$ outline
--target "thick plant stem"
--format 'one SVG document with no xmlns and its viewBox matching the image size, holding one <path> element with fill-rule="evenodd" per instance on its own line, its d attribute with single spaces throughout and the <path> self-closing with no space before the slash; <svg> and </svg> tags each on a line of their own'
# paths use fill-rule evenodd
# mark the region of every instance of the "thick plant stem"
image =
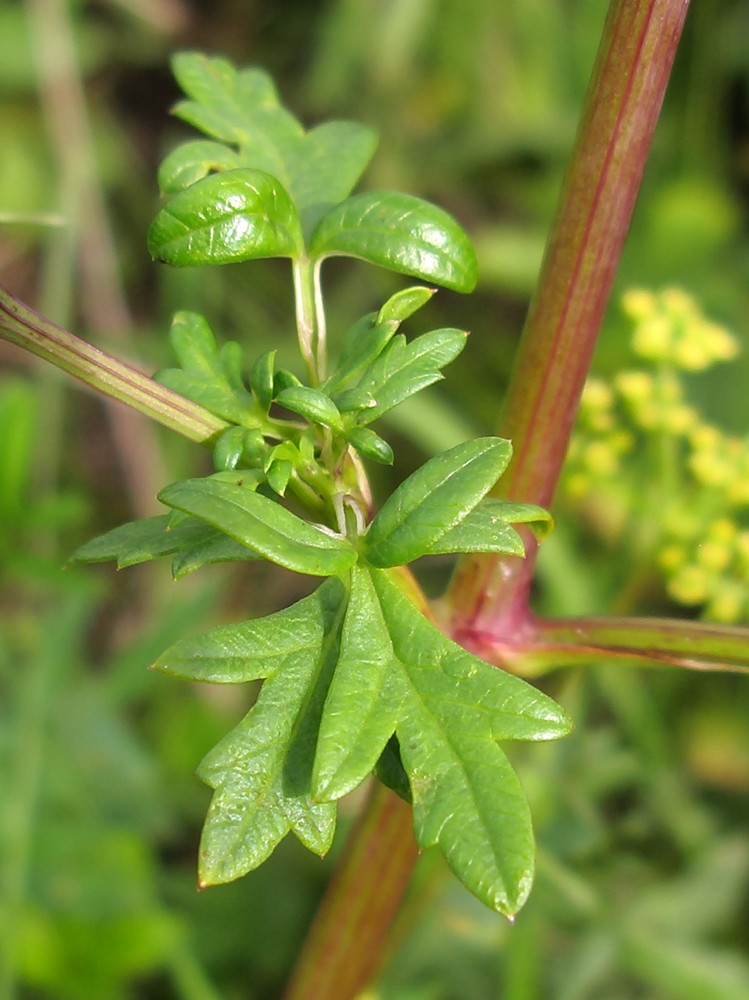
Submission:
<svg viewBox="0 0 749 1000">
<path fill-rule="evenodd" d="M 283 1000 L 351 1000 L 367 985 L 382 960 L 384 939 L 395 915 L 417 856 L 417 848 L 413 837 L 410 807 L 382 785 L 377 784 L 347 843 L 346 848 L 308 937 Z"/>
<path fill-rule="evenodd" d="M 119 400 L 165 426 L 198 443 L 209 443 L 229 425 L 205 409 L 161 385 L 145 375 L 108 355 L 48 320 L 4 290 L 0 288 L 0 339 L 5 339 L 50 362 L 111 399 Z"/>
<path fill-rule="evenodd" d="M 612 0 L 572 159 L 547 251 L 543 271 L 519 348 L 500 432 L 514 441 L 514 461 L 501 481 L 507 497 L 547 505 L 553 496 L 623 245 L 689 0 Z M 535 544 L 529 538 L 527 559 L 466 558 L 456 573 L 449 597 L 454 637 L 468 643 L 479 629 L 496 640 L 506 630 L 518 632 L 528 621 L 528 592 L 534 568 Z M 341 876 L 333 883 L 310 937 L 286 1000 L 353 1000 L 361 984 L 341 980 L 333 992 L 321 993 L 312 975 L 313 965 L 344 970 L 366 946 L 368 967 L 374 970 L 385 947 L 386 924 L 349 954 L 346 915 L 355 906 L 361 889 Z M 382 902 L 387 895 L 399 899 L 411 869 L 390 862 L 377 874 L 376 898 Z M 387 817 L 382 816 L 375 832 L 364 822 L 353 834 L 346 858 L 365 857 L 378 839 L 387 836 Z"/>
<path fill-rule="evenodd" d="M 551 505 L 623 246 L 688 5 L 688 0 L 612 0 L 586 101 L 575 148 L 547 249 L 538 290 L 532 302 L 515 361 L 500 431 L 514 442 L 514 458 L 500 485 L 507 498 Z M 466 557 L 457 569 L 449 594 L 453 634 L 461 641 L 475 631 L 501 636 L 523 624 L 535 559 L 535 543 L 529 538 L 526 558 L 486 556 Z"/>
</svg>

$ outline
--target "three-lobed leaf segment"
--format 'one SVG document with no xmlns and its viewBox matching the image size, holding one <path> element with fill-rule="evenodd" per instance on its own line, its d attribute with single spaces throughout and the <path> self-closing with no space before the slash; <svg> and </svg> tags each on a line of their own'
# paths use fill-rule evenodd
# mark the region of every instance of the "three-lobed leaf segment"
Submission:
<svg viewBox="0 0 749 1000">
<path fill-rule="evenodd" d="M 509 462 L 511 448 L 503 439 L 485 438 L 457 446 L 418 469 L 387 501 L 365 534 L 331 535 L 256 492 L 255 483 L 241 484 L 218 477 L 173 484 L 159 496 L 179 514 L 171 530 L 163 517 L 120 528 L 83 547 L 75 556 L 83 561 L 116 558 L 121 565 L 176 552 L 206 544 L 198 529 L 246 551 L 246 558 L 263 557 L 298 572 L 331 577 L 312 596 L 275 615 L 180 641 L 160 657 L 155 666 L 179 677 L 222 684 L 264 679 L 259 698 L 244 720 L 207 756 L 198 773 L 215 791 L 202 840 L 199 875 L 203 885 L 229 881 L 257 866 L 290 830 L 318 854 L 327 851 L 335 829 L 335 801 L 357 785 L 393 751 L 393 736 L 399 748 L 389 782 L 410 789 L 417 838 L 422 847 L 439 845 L 453 870 L 469 889 L 494 909 L 511 915 L 524 903 L 532 880 L 534 847 L 530 817 L 521 788 L 497 740 L 558 738 L 570 729 L 563 711 L 529 685 L 486 664 L 445 637 L 402 593 L 392 575 L 400 564 L 423 555 L 504 546 L 503 551 L 517 553 L 523 547 L 511 523 L 526 522 L 541 534 L 549 527 L 548 514 L 533 506 L 483 499 Z"/>
<path fill-rule="evenodd" d="M 325 323 L 320 286 L 320 265 L 328 256 L 351 256 L 461 292 L 470 292 L 476 284 L 477 267 L 474 249 L 461 227 L 443 210 L 419 198 L 396 192 L 372 192 L 350 196 L 376 149 L 377 135 L 363 124 L 332 121 L 308 131 L 280 104 L 271 78 L 258 68 L 237 70 L 228 60 L 195 53 L 180 53 L 173 61 L 175 76 L 189 99 L 176 104 L 174 113 L 211 137 L 181 145 L 166 158 L 158 174 L 161 191 L 173 196 L 155 218 L 147 239 L 152 256 L 174 266 L 222 264 L 266 257 L 287 257 L 292 259 L 297 309 L 297 332 L 313 385 L 326 375 Z"/>
</svg>

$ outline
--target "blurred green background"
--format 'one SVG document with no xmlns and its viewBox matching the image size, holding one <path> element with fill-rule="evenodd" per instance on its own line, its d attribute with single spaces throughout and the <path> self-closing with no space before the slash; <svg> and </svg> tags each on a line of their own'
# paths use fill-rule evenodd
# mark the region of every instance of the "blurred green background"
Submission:
<svg viewBox="0 0 749 1000">
<path fill-rule="evenodd" d="M 166 113 L 178 95 L 167 62 L 178 48 L 199 48 L 267 68 L 277 79 L 282 98 L 308 125 L 329 117 L 354 117 L 378 128 L 382 142 L 364 185 L 402 189 L 438 202 L 460 220 L 476 242 L 482 274 L 471 298 L 440 291 L 409 331 L 448 325 L 471 329 L 469 346 L 442 384 L 400 410 L 383 429 L 396 447 L 396 469 L 374 474 L 379 495 L 426 457 L 477 432 L 491 434 L 539 263 L 605 14 L 605 0 L 105 0 L 0 0 L 0 284 L 74 331 L 150 372 L 169 363 L 165 333 L 174 309 L 202 310 L 221 337 L 240 340 L 257 353 L 277 346 L 285 365 L 295 365 L 290 275 L 283 261 L 180 272 L 152 264 L 144 236 L 159 203 L 154 176 L 161 157 L 190 131 Z M 115 572 L 62 566 L 77 544 L 125 520 L 158 512 L 154 494 L 166 482 L 209 470 L 209 454 L 92 397 L 6 344 L 0 345 L 0 1000 L 270 1000 L 277 997 L 360 799 L 344 800 L 336 849 L 323 863 L 289 838 L 264 867 L 231 886 L 195 892 L 195 855 L 209 792 L 192 774 L 200 758 L 247 709 L 253 691 L 180 685 L 145 669 L 180 634 L 274 610 L 301 595 L 304 581 L 262 565 L 207 569 L 174 585 L 161 563 Z M 542 681 L 576 719 L 576 733 L 558 745 L 511 748 L 531 801 L 539 840 L 538 883 L 514 928 L 469 897 L 433 853 L 424 854 L 393 936 L 391 956 L 371 1000 L 749 1000 L 749 679 L 602 666 L 554 673 Z M 694 0 L 616 288 L 682 286 L 746 344 L 749 319 L 749 0 Z M 625 607 L 639 613 L 688 613 L 670 603 L 650 548 L 627 560 L 580 506 L 562 496 L 540 566 L 537 602 L 548 613 L 590 613 Z M 332 339 L 403 284 L 397 277 L 350 261 L 333 261 L 324 274 Z M 749 351 L 735 362 L 686 381 L 690 396 L 712 422 L 741 437 L 749 423 Z M 594 367 L 607 377 L 630 363 L 627 322 L 614 300 Z M 437 594 L 450 569 L 447 563 L 425 570 L 425 584 Z"/>
</svg>

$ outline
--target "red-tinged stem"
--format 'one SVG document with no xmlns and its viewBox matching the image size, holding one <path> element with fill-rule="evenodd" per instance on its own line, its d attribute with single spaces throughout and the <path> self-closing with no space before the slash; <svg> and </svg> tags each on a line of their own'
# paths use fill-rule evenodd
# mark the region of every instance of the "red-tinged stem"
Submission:
<svg viewBox="0 0 749 1000">
<path fill-rule="evenodd" d="M 200 406 L 161 385 L 135 369 L 115 359 L 48 320 L 4 290 L 0 288 L 0 337 L 50 362 L 109 398 L 119 400 L 165 426 L 196 442 L 209 443 L 229 425 Z"/>
<path fill-rule="evenodd" d="M 516 358 L 501 424 L 501 434 L 514 442 L 515 456 L 499 485 L 503 496 L 547 506 L 551 504 L 625 239 L 687 9 L 689 0 L 613 0 L 590 84 L 576 144 L 548 245 L 538 290 L 532 302 Z M 499 636 L 520 626 L 528 611 L 528 594 L 534 569 L 536 544 L 529 536 L 525 561 L 515 557 L 477 556 L 464 558 L 455 575 L 447 602 L 452 609 L 452 633 L 459 639 L 478 631 Z"/>
<path fill-rule="evenodd" d="M 499 664 L 524 677 L 535 677 L 555 667 L 590 664 L 606 660 L 642 666 L 669 666 L 706 671 L 749 672 L 749 628 L 685 620 L 671 619 L 602 616 L 564 619 L 528 618 L 516 634 L 502 640 L 491 634 L 476 632 L 467 644 L 471 650 L 486 660 Z"/>
<path fill-rule="evenodd" d="M 344 853 L 308 936 L 283 1000 L 350 1000 L 358 995 L 373 977 L 383 959 L 383 944 L 405 890 L 417 856 L 417 848 L 413 837 L 410 807 L 382 785 L 376 784 L 364 811 L 351 833 Z"/>
</svg>

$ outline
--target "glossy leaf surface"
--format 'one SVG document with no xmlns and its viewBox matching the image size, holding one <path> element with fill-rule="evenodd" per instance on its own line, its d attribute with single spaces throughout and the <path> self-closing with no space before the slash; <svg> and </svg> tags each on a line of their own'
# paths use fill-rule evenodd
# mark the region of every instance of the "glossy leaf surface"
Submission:
<svg viewBox="0 0 749 1000">
<path fill-rule="evenodd" d="M 244 487 L 213 479 L 195 479 L 173 484 L 160 492 L 159 498 L 163 503 L 201 519 L 237 541 L 250 547 L 269 560 L 294 571 L 315 576 L 339 575 L 346 572 L 356 560 L 356 552 L 348 542 L 326 534 L 275 502 Z"/>
<path fill-rule="evenodd" d="M 278 180 L 268 174 L 258 170 L 243 168 L 210 175 L 177 194 L 158 214 L 149 231 L 148 246 L 151 256 L 174 266 L 216 265 L 267 257 L 285 256 L 294 257 L 302 252 L 303 247 L 299 217 L 291 199 Z"/>
<path fill-rule="evenodd" d="M 353 196 L 334 208 L 321 219 L 310 238 L 310 252 L 314 259 L 336 255 L 349 255 L 462 292 L 472 292 L 477 280 L 477 264 L 474 250 L 466 234 L 454 219 L 440 208 L 414 196 L 392 192 L 374 192 Z"/>
<path fill-rule="evenodd" d="M 304 386 L 286 388 L 280 392 L 276 399 L 278 404 L 304 417 L 308 420 L 326 425 L 340 430 L 342 425 L 340 412 L 330 397 L 325 393 L 319 390 Z"/>
<path fill-rule="evenodd" d="M 407 563 L 431 551 L 434 545 L 472 510 L 492 487 L 508 464 L 512 452 L 510 442 L 499 438 L 481 438 L 457 446 L 429 461 L 401 484 L 386 502 L 372 523 L 366 540 L 365 551 L 367 560 L 374 565 L 384 567 Z"/>
</svg>

